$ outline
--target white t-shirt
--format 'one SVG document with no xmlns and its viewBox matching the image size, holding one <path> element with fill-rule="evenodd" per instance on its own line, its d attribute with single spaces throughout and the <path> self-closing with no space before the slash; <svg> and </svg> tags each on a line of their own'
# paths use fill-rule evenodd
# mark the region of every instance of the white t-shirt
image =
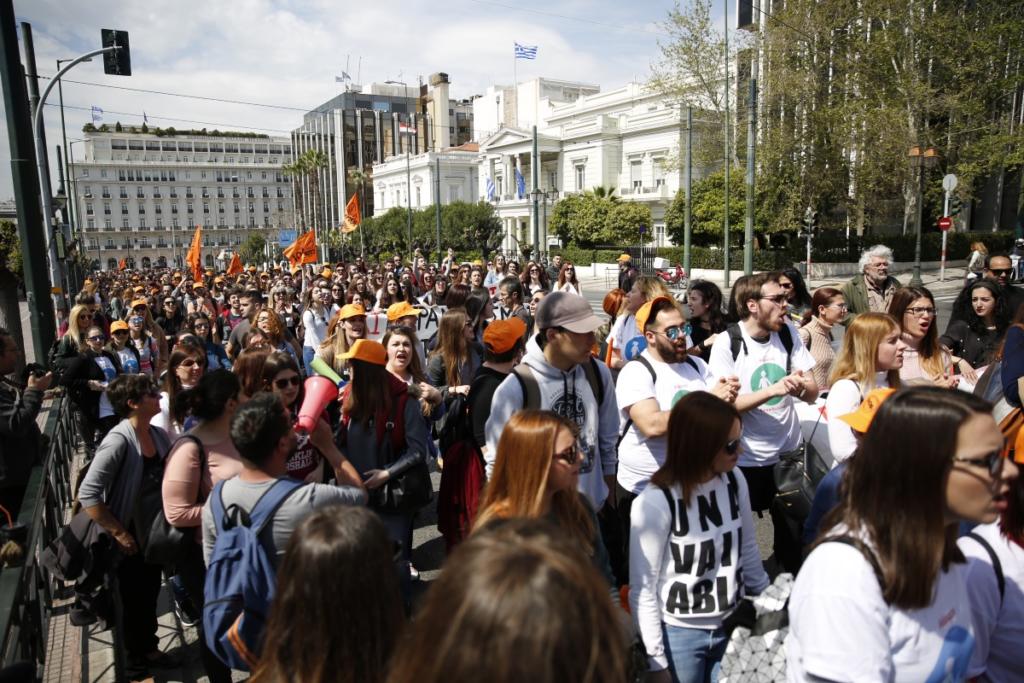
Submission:
<svg viewBox="0 0 1024 683">
<path fill-rule="evenodd" d="M 331 312 L 326 310 L 322 313 L 317 313 L 313 308 L 308 308 L 303 312 L 302 317 L 304 332 L 303 346 L 317 349 L 324 340 L 327 331 L 328 323 L 331 318 Z"/>
<path fill-rule="evenodd" d="M 856 547 L 834 542 L 821 544 L 813 550 L 797 575 L 789 605 L 790 629 L 785 645 L 787 660 L 787 680 L 794 683 L 817 677 L 839 682 L 939 683 L 964 681 L 974 644 L 970 605 L 964 580 L 965 566 L 955 565 L 938 575 L 934 601 L 926 608 L 908 611 L 889 606 L 883 598 L 880 584 L 870 563 Z"/>
<path fill-rule="evenodd" d="M 97 355 L 94 360 L 103 372 L 105 377 L 104 381 L 109 384 L 117 375 L 116 369 L 111 361 L 106 357 L 102 355 Z M 98 416 L 102 418 L 114 415 L 112 406 L 105 390 L 100 395 Z"/>
<path fill-rule="evenodd" d="M 678 484 L 671 491 L 676 512 L 674 521 L 664 490 L 650 485 L 634 500 L 631 510 L 630 553 L 630 605 L 634 620 L 642 637 L 652 668 L 659 670 L 668 667 L 662 637 L 662 623 L 688 628 L 715 630 L 734 608 L 742 590 L 747 595 L 758 595 L 769 583 L 759 552 L 746 482 L 741 472 L 735 469 L 731 476 L 723 473 L 695 488 L 688 504 L 684 504 Z"/>
<path fill-rule="evenodd" d="M 857 445 L 855 434 L 851 427 L 838 417 L 857 411 L 866 393 L 858 383 L 850 379 L 840 379 L 831 386 L 825 403 L 826 415 L 823 420 L 827 425 L 829 444 L 833 459 L 833 467 L 851 456 L 856 449 Z M 875 388 L 888 388 L 887 372 L 882 372 L 875 375 Z"/>
<path fill-rule="evenodd" d="M 627 345 L 632 341 L 633 345 L 638 346 L 641 350 L 646 347 L 646 340 L 637 327 L 635 315 L 631 313 L 625 313 L 617 317 L 608 335 L 607 340 L 618 351 L 624 360 L 627 358 L 626 353 Z M 634 357 L 635 353 L 630 356 Z"/>
<path fill-rule="evenodd" d="M 742 414 L 742 449 L 738 465 L 758 467 L 776 464 L 779 453 L 798 448 L 801 438 L 800 422 L 794 407 L 794 397 L 788 395 L 774 398 Z M 758 342 L 749 336 L 742 321 L 739 325 L 745 343 L 734 362 L 732 357 L 730 336 L 726 333 L 718 334 L 712 347 L 709 366 L 712 375 L 716 377 L 738 376 L 740 383 L 739 396 L 750 394 L 777 382 L 787 375 L 786 351 L 778 333 L 773 331 L 768 342 Z M 790 372 L 801 370 L 808 373 L 816 362 L 802 343 L 792 322 L 786 321 L 793 343 Z"/>
<path fill-rule="evenodd" d="M 985 539 L 993 549 L 1000 563 L 1004 578 L 1004 595 L 1000 597 L 996 576 L 989 553 L 973 539 L 962 537 L 957 544 L 967 558 L 966 581 L 971 607 L 975 638 L 975 646 L 967 676 L 980 676 L 981 680 L 997 682 L 1024 680 L 1024 663 L 1019 650 L 1024 639 L 1024 548 L 1002 535 L 998 521 L 973 528 L 973 532 Z"/>
<path fill-rule="evenodd" d="M 688 362 L 666 363 L 654 359 L 647 349 L 640 354 L 652 365 L 658 380 L 653 380 L 649 371 L 639 360 L 627 363 L 620 372 L 615 389 L 620 415 L 620 434 L 630 418 L 629 408 L 640 401 L 652 398 L 657 400 L 659 410 L 669 411 L 681 397 L 692 391 L 706 390 L 713 381 L 706 364 L 699 357 L 689 356 L 696 368 Z M 667 446 L 667 436 L 647 438 L 632 424 L 619 444 L 617 481 L 625 489 L 637 494 L 644 489 L 652 474 L 664 463 Z"/>
</svg>

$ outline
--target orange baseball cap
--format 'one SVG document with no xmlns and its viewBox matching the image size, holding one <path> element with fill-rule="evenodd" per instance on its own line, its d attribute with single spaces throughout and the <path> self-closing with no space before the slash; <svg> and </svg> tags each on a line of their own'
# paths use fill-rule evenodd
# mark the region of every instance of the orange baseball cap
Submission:
<svg viewBox="0 0 1024 683">
<path fill-rule="evenodd" d="M 133 309 L 139 306 L 148 306 L 148 301 L 145 299 L 136 299 L 131 302 L 130 307 Z"/>
<path fill-rule="evenodd" d="M 525 323 L 521 318 L 513 317 L 508 319 L 495 321 L 489 324 L 483 333 L 483 343 L 490 352 L 497 354 L 502 354 L 507 352 L 523 339 L 527 328 Z"/>
<path fill-rule="evenodd" d="M 643 333 L 653 308 L 655 304 L 664 301 L 675 303 L 671 298 L 664 296 L 658 296 L 640 307 L 635 315 L 636 323 L 638 330 Z"/>
<path fill-rule="evenodd" d="M 358 339 L 347 353 L 341 355 L 341 358 L 347 360 L 359 360 L 381 366 L 385 366 L 387 362 L 387 353 L 385 347 L 380 343 L 376 341 L 365 339 Z"/>
<path fill-rule="evenodd" d="M 419 310 L 417 309 L 407 302 L 403 301 L 388 307 L 386 314 L 389 322 L 393 322 L 403 317 L 410 316 L 419 316 Z"/>
<path fill-rule="evenodd" d="M 365 316 L 366 312 L 363 306 L 359 304 L 347 304 L 341 308 L 338 315 L 340 320 L 344 320 L 352 317 Z"/>
<path fill-rule="evenodd" d="M 879 388 L 869 391 L 855 412 L 838 416 L 839 419 L 845 422 L 855 431 L 862 433 L 867 432 L 872 421 L 879 408 L 896 390 L 891 388 Z"/>
<path fill-rule="evenodd" d="M 126 331 L 130 329 L 126 321 L 120 320 L 116 320 L 110 324 L 110 329 L 111 333 L 119 331 Z"/>
</svg>

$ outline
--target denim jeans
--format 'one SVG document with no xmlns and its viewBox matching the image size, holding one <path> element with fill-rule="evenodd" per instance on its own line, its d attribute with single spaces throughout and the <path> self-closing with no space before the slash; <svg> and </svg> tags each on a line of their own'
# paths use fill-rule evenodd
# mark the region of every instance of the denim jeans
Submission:
<svg viewBox="0 0 1024 683">
<path fill-rule="evenodd" d="M 302 360 L 306 376 L 313 376 L 314 372 L 311 370 L 310 365 L 315 357 L 315 349 L 308 346 L 303 346 L 302 353 Z"/>
<path fill-rule="evenodd" d="M 715 630 L 679 627 L 663 623 L 663 639 L 665 650 L 673 680 L 679 683 L 717 683 L 721 660 L 724 654 L 728 640 L 725 631 L 721 627 Z"/>
</svg>

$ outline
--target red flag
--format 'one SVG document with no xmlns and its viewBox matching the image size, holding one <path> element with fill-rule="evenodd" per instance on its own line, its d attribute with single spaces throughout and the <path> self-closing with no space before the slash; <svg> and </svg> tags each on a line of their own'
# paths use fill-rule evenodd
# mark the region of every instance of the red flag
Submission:
<svg viewBox="0 0 1024 683">
<path fill-rule="evenodd" d="M 201 259 L 201 249 L 202 243 L 201 234 L 202 228 L 197 225 L 191 245 L 186 257 L 186 262 L 191 268 L 194 281 L 201 282 L 203 274 Z"/>
<path fill-rule="evenodd" d="M 127 266 L 126 260 L 127 259 L 123 258 L 118 262 L 118 269 L 121 270 L 125 270 Z"/>
<path fill-rule="evenodd" d="M 361 222 L 361 217 L 358 196 L 354 194 L 346 204 L 345 213 L 342 229 L 342 233 L 350 233 L 356 230 Z"/>
<path fill-rule="evenodd" d="M 232 257 L 231 261 L 227 270 L 227 275 L 233 275 L 242 273 L 244 269 L 237 252 L 235 252 Z"/>
<path fill-rule="evenodd" d="M 315 230 L 309 230 L 301 235 L 290 245 L 283 250 L 283 255 L 289 260 L 291 267 L 300 266 L 309 263 L 317 263 L 317 248 L 315 234 Z"/>
</svg>

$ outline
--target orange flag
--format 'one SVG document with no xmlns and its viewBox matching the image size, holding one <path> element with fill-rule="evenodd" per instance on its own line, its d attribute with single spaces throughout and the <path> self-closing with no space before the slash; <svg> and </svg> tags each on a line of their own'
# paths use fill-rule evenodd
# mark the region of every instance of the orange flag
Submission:
<svg viewBox="0 0 1024 683">
<path fill-rule="evenodd" d="M 227 275 L 232 275 L 239 274 L 243 272 L 243 266 L 240 260 L 239 256 L 237 252 L 235 252 L 232 257 L 231 261 L 227 270 Z"/>
<path fill-rule="evenodd" d="M 315 234 L 315 230 L 309 230 L 301 235 L 290 245 L 283 250 L 283 255 L 289 260 L 291 267 L 300 266 L 309 263 L 317 263 L 317 248 Z"/>
<path fill-rule="evenodd" d="M 191 245 L 186 257 L 186 262 L 191 268 L 194 281 L 198 282 L 202 281 L 203 273 L 201 259 L 201 250 L 202 242 L 201 235 L 202 227 L 197 225 Z"/>
<path fill-rule="evenodd" d="M 345 210 L 344 223 L 343 221 L 342 232 L 347 234 L 356 230 L 361 220 L 360 209 L 358 200 L 358 196 L 354 194 L 347 203 Z"/>
<path fill-rule="evenodd" d="M 119 270 L 125 270 L 127 266 L 127 263 L 125 258 L 123 258 L 119 261 L 118 266 Z"/>
</svg>

